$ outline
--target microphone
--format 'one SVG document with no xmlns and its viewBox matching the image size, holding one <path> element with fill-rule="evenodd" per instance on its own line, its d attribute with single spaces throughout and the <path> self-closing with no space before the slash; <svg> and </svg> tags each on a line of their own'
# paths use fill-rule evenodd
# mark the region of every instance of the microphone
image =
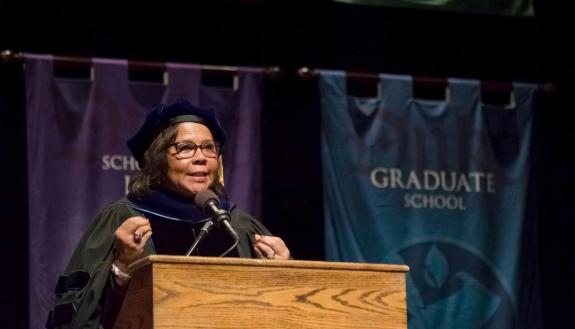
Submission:
<svg viewBox="0 0 575 329">
<path fill-rule="evenodd" d="M 190 248 L 186 254 L 186 256 L 190 256 L 192 253 L 203 239 L 209 232 L 214 225 L 214 221 L 213 220 L 209 220 L 204 224 L 195 240 Z"/>
<path fill-rule="evenodd" d="M 197 193 L 194 198 L 194 202 L 197 206 L 201 208 L 208 214 L 212 216 L 217 225 L 224 228 L 234 239 L 236 245 L 239 241 L 239 238 L 236 232 L 231 225 L 231 219 L 230 214 L 226 211 L 219 208 L 219 198 L 213 191 L 209 190 L 204 190 Z"/>
</svg>

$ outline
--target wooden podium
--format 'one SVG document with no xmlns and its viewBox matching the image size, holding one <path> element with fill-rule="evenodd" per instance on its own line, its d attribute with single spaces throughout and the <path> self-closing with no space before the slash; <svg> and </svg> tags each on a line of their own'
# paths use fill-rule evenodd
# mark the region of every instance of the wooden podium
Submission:
<svg viewBox="0 0 575 329">
<path fill-rule="evenodd" d="M 132 265 L 135 271 L 114 329 L 215 328 L 407 328 L 405 276 L 409 267 L 402 265 L 367 264 L 306 261 L 286 261 L 227 258 L 189 257 L 153 255 L 143 259 Z"/>
</svg>

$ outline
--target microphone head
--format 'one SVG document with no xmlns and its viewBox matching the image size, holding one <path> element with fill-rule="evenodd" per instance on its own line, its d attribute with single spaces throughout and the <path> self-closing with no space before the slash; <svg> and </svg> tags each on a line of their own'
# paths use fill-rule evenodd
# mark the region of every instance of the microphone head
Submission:
<svg viewBox="0 0 575 329">
<path fill-rule="evenodd" d="M 213 200 L 216 204 L 216 206 L 219 206 L 219 199 L 217 195 L 212 191 L 208 189 L 196 193 L 194 200 L 195 205 L 201 208 L 205 208 L 207 204 L 210 200 Z"/>
</svg>

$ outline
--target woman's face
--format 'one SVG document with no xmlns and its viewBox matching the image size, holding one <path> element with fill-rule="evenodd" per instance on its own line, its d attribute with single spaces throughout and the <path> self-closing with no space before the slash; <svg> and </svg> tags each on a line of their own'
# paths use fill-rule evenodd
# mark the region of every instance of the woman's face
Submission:
<svg viewBox="0 0 575 329">
<path fill-rule="evenodd" d="M 166 155 L 167 159 L 167 182 L 162 184 L 167 189 L 180 195 L 192 198 L 198 192 L 206 189 L 215 182 L 218 173 L 219 161 L 217 156 L 213 157 L 207 156 L 202 151 L 199 146 L 203 144 L 206 145 L 214 141 L 210 130 L 205 126 L 201 124 L 193 122 L 183 122 L 178 125 L 178 131 L 175 143 L 179 146 L 173 145 L 169 147 Z M 198 146 L 193 156 L 189 158 L 185 158 L 177 153 L 178 147 L 181 151 L 181 146 L 185 147 L 189 150 L 190 146 L 194 147 L 193 144 Z"/>
</svg>

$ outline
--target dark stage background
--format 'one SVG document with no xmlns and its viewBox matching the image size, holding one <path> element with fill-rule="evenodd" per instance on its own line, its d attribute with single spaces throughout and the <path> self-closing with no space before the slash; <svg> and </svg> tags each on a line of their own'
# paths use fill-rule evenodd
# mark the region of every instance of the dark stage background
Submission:
<svg viewBox="0 0 575 329">
<path fill-rule="evenodd" d="M 279 66 L 283 72 L 280 77 L 265 81 L 263 112 L 263 220 L 272 231 L 286 240 L 295 258 L 321 260 L 323 256 L 323 225 L 319 138 L 320 116 L 316 81 L 301 79 L 295 72 L 302 66 L 366 72 L 382 72 L 434 77 L 455 77 L 505 81 L 531 81 L 547 85 L 542 107 L 538 114 L 536 133 L 541 272 L 545 328 L 575 328 L 575 320 L 569 313 L 573 308 L 575 262 L 572 254 L 575 205 L 573 187 L 575 177 L 571 159 L 575 152 L 572 144 L 575 128 L 575 58 L 572 46 L 573 19 L 563 18 L 559 3 L 536 1 L 536 18 L 516 18 L 382 8 L 352 7 L 323 0 L 310 1 L 218 0 L 183 3 L 175 1 L 140 1 L 134 4 L 106 1 L 73 1 L 56 0 L 36 3 L 32 1 L 0 1 L 0 50 L 76 56 L 122 58 L 144 61 L 165 61 L 222 65 Z M 0 184 L 2 267 L 0 285 L 0 328 L 27 328 L 27 306 L 27 188 L 26 165 L 26 146 L 24 94 L 20 63 L 9 59 L 0 64 Z"/>
</svg>

